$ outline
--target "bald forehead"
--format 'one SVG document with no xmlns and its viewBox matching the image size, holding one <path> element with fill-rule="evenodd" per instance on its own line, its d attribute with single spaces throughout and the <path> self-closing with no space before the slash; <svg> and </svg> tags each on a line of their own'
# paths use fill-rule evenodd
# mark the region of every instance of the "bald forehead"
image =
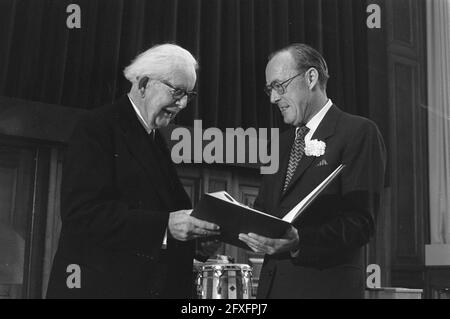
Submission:
<svg viewBox="0 0 450 319">
<path fill-rule="evenodd" d="M 266 84 L 270 84 L 274 81 L 282 81 L 296 73 L 296 68 L 295 61 L 290 52 L 286 51 L 283 51 L 274 56 L 268 63 L 266 67 Z"/>
</svg>

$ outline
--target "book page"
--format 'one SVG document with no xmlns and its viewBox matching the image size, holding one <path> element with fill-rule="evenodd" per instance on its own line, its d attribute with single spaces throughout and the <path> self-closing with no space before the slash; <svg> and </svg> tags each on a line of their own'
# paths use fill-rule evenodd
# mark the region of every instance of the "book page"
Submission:
<svg viewBox="0 0 450 319">
<path fill-rule="evenodd" d="M 239 203 L 233 198 L 225 191 L 218 191 L 220 192 L 208 193 L 208 195 L 215 197 L 219 199 L 233 203 Z"/>
<path fill-rule="evenodd" d="M 279 219 L 279 218 L 265 213 L 263 212 L 252 208 L 239 202 L 236 200 L 230 195 L 225 191 L 218 191 L 220 192 L 208 193 L 206 194 L 222 200 L 229 202 L 229 203 L 243 207 L 246 209 L 268 216 L 272 218 Z"/>
<path fill-rule="evenodd" d="M 288 213 L 283 217 L 283 220 L 291 223 L 303 212 L 331 181 L 336 177 L 345 166 L 344 164 L 341 164 L 323 181 L 310 193 L 302 200 Z"/>
</svg>

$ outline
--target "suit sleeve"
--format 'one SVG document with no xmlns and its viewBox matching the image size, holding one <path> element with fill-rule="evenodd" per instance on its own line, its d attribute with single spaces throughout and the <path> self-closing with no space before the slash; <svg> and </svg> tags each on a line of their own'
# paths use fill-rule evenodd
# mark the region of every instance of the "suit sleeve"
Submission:
<svg viewBox="0 0 450 319">
<path fill-rule="evenodd" d="M 63 230 L 76 238 L 81 238 L 90 244 L 97 245 L 110 250 L 127 251 L 134 253 L 152 254 L 160 249 L 168 221 L 168 212 L 160 211 L 150 211 L 131 207 L 119 199 L 120 195 L 115 185 L 115 178 L 114 145 L 110 130 L 105 123 L 89 115 L 82 119 L 75 129 L 68 148 L 64 165 L 61 202 Z"/>
<path fill-rule="evenodd" d="M 371 122 L 365 122 L 363 128 L 349 139 L 350 141 L 343 150 L 342 161 L 346 166 L 341 173 L 341 194 L 328 200 L 337 200 L 339 210 L 326 212 L 333 216 L 321 225 L 303 228 L 299 227 L 299 253 L 294 260 L 300 263 L 313 263 L 325 264 L 339 259 L 340 255 L 362 246 L 369 242 L 375 228 L 375 214 L 380 204 L 380 197 L 383 187 L 385 164 L 385 148 L 382 138 L 375 125 Z M 323 207 L 318 209 L 334 209 L 322 198 Z"/>
<path fill-rule="evenodd" d="M 263 211 L 263 212 L 267 211 L 265 205 L 264 206 L 264 201 L 266 190 L 266 184 L 264 176 L 261 182 L 258 194 L 253 204 L 253 208 L 257 210 Z"/>
</svg>

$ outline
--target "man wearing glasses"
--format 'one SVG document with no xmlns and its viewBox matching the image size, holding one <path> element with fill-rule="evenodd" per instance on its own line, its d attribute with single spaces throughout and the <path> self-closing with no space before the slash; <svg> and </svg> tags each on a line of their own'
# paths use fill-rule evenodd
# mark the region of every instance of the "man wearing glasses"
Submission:
<svg viewBox="0 0 450 319">
<path fill-rule="evenodd" d="M 288 212 L 341 164 L 346 165 L 340 174 L 294 222 L 283 238 L 268 238 L 255 234 L 240 234 L 239 238 L 256 252 L 266 254 L 259 281 L 258 298 L 360 298 L 364 297 L 365 273 L 363 248 L 374 233 L 376 212 L 380 204 L 380 195 L 384 186 L 385 148 L 382 137 L 376 125 L 370 120 L 343 112 L 326 96 L 326 85 L 329 77 L 326 62 L 316 50 L 305 44 L 293 44 L 272 54 L 266 68 L 266 90 L 271 102 L 279 108 L 285 122 L 293 127 L 280 136 L 280 169 L 276 174 L 264 176 L 258 197 L 255 202 L 256 208 L 282 218 Z"/>
<path fill-rule="evenodd" d="M 197 60 L 186 50 L 171 43 L 153 47 L 138 56 L 123 72 L 132 85 L 130 92 L 115 104 L 94 110 L 81 119 L 74 132 L 69 144 L 64 165 L 61 201 L 62 228 L 58 249 L 54 261 L 47 294 L 48 298 L 190 298 L 193 291 L 192 266 L 194 251 L 194 239 L 219 234 L 218 226 L 190 216 L 191 203 L 180 182 L 163 139 L 157 129 L 167 126 L 195 95 Z"/>
</svg>

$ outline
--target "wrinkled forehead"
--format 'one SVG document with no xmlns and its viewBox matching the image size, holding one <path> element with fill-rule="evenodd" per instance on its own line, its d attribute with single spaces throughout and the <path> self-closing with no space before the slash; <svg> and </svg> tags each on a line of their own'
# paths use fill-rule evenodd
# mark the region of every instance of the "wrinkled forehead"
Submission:
<svg viewBox="0 0 450 319">
<path fill-rule="evenodd" d="M 277 54 L 269 61 L 266 67 L 266 73 L 265 71 L 266 79 L 266 84 L 269 84 L 275 81 L 281 82 L 292 76 L 296 74 L 296 69 L 295 62 L 290 53 L 286 51 Z"/>
</svg>

